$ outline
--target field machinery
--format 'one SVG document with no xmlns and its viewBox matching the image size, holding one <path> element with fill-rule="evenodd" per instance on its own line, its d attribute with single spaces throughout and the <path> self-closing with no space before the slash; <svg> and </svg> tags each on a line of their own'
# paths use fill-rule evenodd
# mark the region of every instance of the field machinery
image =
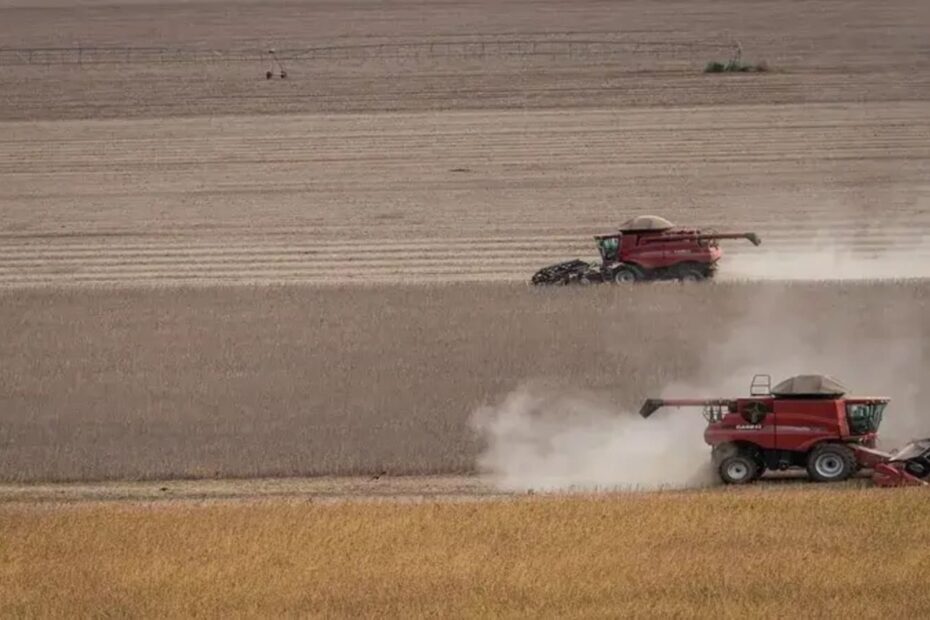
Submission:
<svg viewBox="0 0 930 620">
<path fill-rule="evenodd" d="M 728 239 L 746 239 L 758 246 L 762 240 L 754 233 L 725 233 L 675 228 L 673 224 L 664 218 L 646 215 L 633 218 L 624 223 L 617 232 L 594 236 L 601 258 L 601 262 L 591 263 L 577 259 L 559 263 L 539 270 L 531 279 L 533 285 L 615 282 L 620 283 L 655 280 L 700 281 L 713 276 L 722 253 L 717 241 Z"/>
<path fill-rule="evenodd" d="M 872 469 L 874 482 L 881 486 L 930 485 L 930 439 L 915 441 L 892 453 L 875 449 L 878 428 L 889 399 L 882 397 L 847 396 L 845 387 L 831 377 L 820 375 L 798 375 L 771 387 L 771 378 L 767 375 L 755 375 L 748 397 L 729 399 L 647 399 L 639 412 L 646 419 L 662 407 L 701 407 L 708 422 L 704 435 L 705 442 L 711 446 L 712 461 L 722 481 L 731 484 L 746 484 L 758 479 L 767 470 L 806 469 L 811 479 L 822 482 L 845 481 L 863 467 Z"/>
</svg>

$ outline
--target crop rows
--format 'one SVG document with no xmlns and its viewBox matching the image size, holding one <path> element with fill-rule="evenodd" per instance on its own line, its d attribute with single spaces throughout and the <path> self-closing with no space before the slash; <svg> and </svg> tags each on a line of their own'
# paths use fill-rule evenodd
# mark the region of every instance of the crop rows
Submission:
<svg viewBox="0 0 930 620">
<path fill-rule="evenodd" d="M 685 393 L 712 396 L 743 395 L 754 371 L 783 376 L 805 370 L 835 374 L 859 392 L 885 394 L 894 399 L 881 433 L 893 445 L 928 433 L 920 405 L 929 395 L 920 381 L 930 329 L 930 289 L 926 282 L 813 284 L 725 283 L 708 286 L 664 286 L 543 291 L 497 283 L 436 286 L 231 287 L 128 289 L 0 290 L 0 329 L 6 334 L 0 376 L 0 480 L 79 480 L 377 473 L 408 474 L 473 472 L 481 442 L 468 423 L 476 407 L 494 404 L 528 382 L 563 389 L 565 394 L 599 395 L 618 416 L 635 409 L 644 397 L 661 395 L 671 383 L 686 384 Z"/>
<path fill-rule="evenodd" d="M 644 6 L 637 3 L 574 2 L 571 7 L 549 0 L 532 4 L 477 1 L 450 11 L 446 4 L 420 0 L 389 7 L 367 0 L 344 7 L 333 3 L 271 1 L 242 3 L 228 9 L 215 2 L 193 1 L 167 12 L 137 3 L 101 7 L 90 4 L 0 8 L 0 22 L 8 26 L 0 56 L 0 119 L 145 118 L 172 116 L 404 110 L 514 109 L 669 106 L 728 104 L 925 100 L 930 94 L 926 53 L 926 9 L 919 4 L 898 0 L 878 5 L 860 0 L 827 3 L 816 10 L 787 11 L 779 3 L 761 3 L 748 7 L 730 2 Z M 747 60 L 766 60 L 773 70 L 765 76 L 702 76 L 706 61 L 729 59 L 740 41 Z M 273 47 L 288 66 L 288 80 L 265 80 Z"/>
<path fill-rule="evenodd" d="M 0 142 L 0 193 L 7 210 L 7 228 L 0 232 L 0 286 L 226 282 L 405 282 L 525 280 L 539 267 L 567 258 L 596 258 L 590 235 L 607 231 L 633 213 L 657 212 L 683 225 L 755 231 L 765 239 L 763 249 L 730 243 L 731 264 L 742 255 L 779 257 L 804 252 L 843 253 L 862 260 L 905 261 L 922 265 L 930 251 L 929 189 L 922 183 L 930 165 L 930 125 L 921 104 L 876 105 L 741 107 L 628 111 L 455 113 L 164 120 L 43 124 L 9 123 Z"/>
</svg>

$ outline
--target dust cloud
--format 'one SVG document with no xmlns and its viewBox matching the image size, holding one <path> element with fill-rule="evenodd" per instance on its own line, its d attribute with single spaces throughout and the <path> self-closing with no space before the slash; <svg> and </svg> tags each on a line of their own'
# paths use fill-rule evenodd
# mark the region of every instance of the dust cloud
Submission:
<svg viewBox="0 0 930 620">
<path fill-rule="evenodd" d="M 725 256 L 717 275 L 719 280 L 845 281 L 854 280 L 898 280 L 930 278 L 930 243 L 926 243 L 921 258 L 899 254 L 882 254 L 871 256 L 841 248 L 814 250 L 806 250 L 787 248 L 762 250 L 758 252 L 740 253 L 736 256 Z"/>
<path fill-rule="evenodd" d="M 500 488 L 508 490 L 582 490 L 678 488 L 708 485 L 714 480 L 709 462 L 709 448 L 701 439 L 705 423 L 701 415 L 665 415 L 661 412 L 647 420 L 632 412 L 620 412 L 609 404 L 581 391 L 558 395 L 538 386 L 526 385 L 509 394 L 500 405 L 483 407 L 476 412 L 472 420 L 475 429 L 487 439 L 487 448 L 479 459 L 479 469 L 490 476 Z"/>
<path fill-rule="evenodd" d="M 930 235 L 926 232 L 930 227 L 930 219 L 925 215 L 915 215 L 908 218 L 885 218 L 882 227 L 866 227 L 855 230 L 818 228 L 793 231 L 786 237 L 784 231 L 774 231 L 771 237 L 764 231 L 759 231 L 764 241 L 760 247 L 728 246 L 724 248 L 725 255 L 721 262 L 718 277 L 723 280 L 843 281 L 856 280 L 921 279 L 930 278 Z M 914 206 L 918 213 L 930 213 L 930 205 Z M 839 211 L 846 209 L 839 203 L 835 208 Z"/>
<path fill-rule="evenodd" d="M 913 439 L 930 436 L 930 416 L 922 403 L 930 401 L 930 387 L 925 380 L 928 367 L 927 342 L 930 337 L 930 314 L 917 293 L 913 303 L 889 304 L 882 295 L 882 286 L 849 284 L 826 287 L 809 284 L 746 284 L 745 298 L 721 338 L 708 334 L 695 371 L 662 389 L 659 397 L 730 398 L 748 395 L 753 374 L 769 374 L 773 383 L 797 374 L 829 374 L 841 380 L 854 395 L 891 397 L 880 431 L 880 447 L 891 450 Z M 645 489 L 695 487 L 715 483 L 708 446 L 702 441 L 705 421 L 698 410 L 661 410 L 647 420 L 580 389 L 560 392 L 544 386 L 524 384 L 496 405 L 483 407 L 473 415 L 472 423 L 487 445 L 477 465 L 501 487 L 510 490 L 555 490 L 629 488 Z M 604 341 L 622 343 L 624 334 L 620 326 L 612 334 L 608 326 Z M 628 364 L 647 363 L 632 355 Z M 862 295 L 861 285 L 875 295 Z M 619 377 L 626 369 L 617 367 Z"/>
<path fill-rule="evenodd" d="M 825 374 L 835 376 L 848 387 L 852 395 L 891 397 L 879 434 L 882 447 L 892 448 L 917 437 L 930 436 L 930 417 L 922 405 L 930 396 L 930 387 L 925 380 L 928 369 L 927 341 L 930 337 L 930 317 L 926 304 L 890 303 L 882 296 L 882 287 L 869 287 L 875 296 L 862 298 L 851 283 L 846 289 L 821 290 L 815 285 L 773 285 L 753 287 L 751 297 L 741 315 L 731 323 L 723 340 L 708 343 L 703 363 L 696 375 L 680 385 L 670 385 L 667 391 L 671 396 L 712 397 L 745 395 L 753 374 L 770 374 L 773 383 L 797 374 Z"/>
</svg>

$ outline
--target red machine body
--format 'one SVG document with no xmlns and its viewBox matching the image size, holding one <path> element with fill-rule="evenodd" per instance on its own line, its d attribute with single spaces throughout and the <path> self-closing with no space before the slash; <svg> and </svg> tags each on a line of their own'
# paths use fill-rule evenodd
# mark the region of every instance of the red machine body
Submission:
<svg viewBox="0 0 930 620">
<path fill-rule="evenodd" d="M 875 450 L 878 429 L 889 399 L 881 397 L 846 396 L 841 385 L 831 378 L 818 375 L 803 375 L 789 379 L 772 389 L 767 375 L 759 375 L 753 381 L 753 396 L 733 399 L 648 399 L 639 412 L 646 418 L 662 407 L 702 407 L 708 423 L 703 438 L 712 448 L 712 457 L 722 481 L 740 485 L 757 479 L 767 470 L 806 468 L 812 479 L 820 481 L 844 481 L 862 467 L 874 469 L 876 483 L 884 486 L 917 483 L 924 484 L 930 476 L 930 440 L 915 442 L 894 454 Z"/>
<path fill-rule="evenodd" d="M 594 236 L 601 260 L 598 264 L 576 259 L 555 264 L 536 271 L 531 281 L 535 285 L 614 282 L 619 283 L 656 280 L 698 281 L 713 277 L 722 253 L 717 241 L 731 239 L 746 239 L 758 246 L 762 240 L 754 233 L 721 233 L 691 229 L 676 228 L 666 219 L 656 216 L 640 216 L 627 220 L 616 232 Z"/>
<path fill-rule="evenodd" d="M 703 279 L 712 277 L 717 264 L 723 253 L 717 241 L 728 239 L 748 239 L 758 245 L 758 237 L 752 233 L 714 233 L 683 229 L 621 231 L 612 234 L 600 235 L 595 237 L 605 265 L 624 266 L 634 273 L 634 280 L 659 279 Z"/>
<path fill-rule="evenodd" d="M 823 441 L 836 440 L 874 446 L 877 433 L 870 428 L 857 431 L 851 430 L 847 415 L 849 410 L 856 405 L 868 407 L 885 406 L 889 399 L 861 397 L 828 399 L 817 399 L 764 397 L 760 398 L 739 398 L 734 401 L 734 412 L 725 414 L 719 421 L 710 423 L 704 433 L 705 442 L 712 446 L 728 443 L 750 442 L 764 450 L 780 450 L 795 453 L 808 451 L 816 444 Z M 753 411 L 768 412 L 754 424 L 746 421 Z"/>
</svg>

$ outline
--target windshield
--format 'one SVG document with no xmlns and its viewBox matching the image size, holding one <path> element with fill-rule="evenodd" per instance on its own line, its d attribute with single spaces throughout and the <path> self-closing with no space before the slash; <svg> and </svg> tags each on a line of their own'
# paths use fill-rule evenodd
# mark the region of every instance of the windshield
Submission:
<svg viewBox="0 0 930 620">
<path fill-rule="evenodd" d="M 849 425 L 851 433 L 856 435 L 876 432 L 881 422 L 886 403 L 849 403 L 847 406 L 847 413 Z"/>
<path fill-rule="evenodd" d="M 616 260 L 617 254 L 619 247 L 620 241 L 618 237 L 608 237 L 606 238 L 602 238 L 598 240 L 598 245 L 601 256 L 604 261 Z"/>
</svg>

